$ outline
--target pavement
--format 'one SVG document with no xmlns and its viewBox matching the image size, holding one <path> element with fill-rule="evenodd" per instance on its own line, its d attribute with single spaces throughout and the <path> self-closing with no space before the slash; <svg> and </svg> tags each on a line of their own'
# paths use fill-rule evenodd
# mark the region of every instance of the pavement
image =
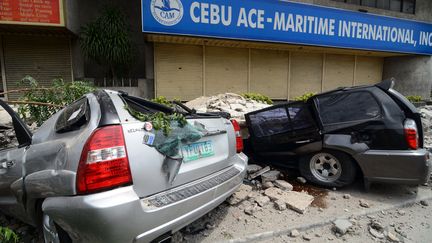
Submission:
<svg viewBox="0 0 432 243">
<path fill-rule="evenodd" d="M 290 181 L 294 186 L 294 190 L 307 192 L 316 198 L 310 207 L 302 214 L 289 209 L 282 211 L 275 209 L 274 204 L 270 203 L 258 209 L 251 215 L 246 214 L 241 203 L 232 207 L 226 202 L 205 216 L 181 231 L 181 237 L 177 236 L 178 241 L 189 242 L 319 242 L 339 242 L 343 241 L 354 242 L 365 242 L 378 241 L 387 242 L 387 235 L 382 239 L 376 238 L 369 232 L 368 225 L 372 218 L 377 218 L 386 228 L 395 226 L 400 228 L 401 233 L 392 233 L 402 242 L 429 242 L 425 237 L 432 236 L 432 212 L 429 207 L 420 205 L 420 201 L 432 203 L 432 188 L 430 184 L 416 187 L 382 184 L 373 184 L 367 193 L 364 189 L 362 183 L 358 182 L 352 186 L 338 190 L 325 189 L 306 184 L 302 184 Z M 333 229 L 333 221 L 338 219 L 346 219 L 354 222 L 353 229 L 344 235 L 337 235 Z M 292 230 L 300 231 L 296 238 L 290 236 Z M 387 234 L 389 230 L 380 233 Z"/>
</svg>

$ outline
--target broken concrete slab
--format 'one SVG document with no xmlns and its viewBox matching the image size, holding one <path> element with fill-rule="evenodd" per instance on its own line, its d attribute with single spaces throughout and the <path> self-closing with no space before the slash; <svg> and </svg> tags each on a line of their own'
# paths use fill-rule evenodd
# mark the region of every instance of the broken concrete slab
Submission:
<svg viewBox="0 0 432 243">
<path fill-rule="evenodd" d="M 247 167 L 247 173 L 250 174 L 255 173 L 261 170 L 262 168 L 261 166 L 254 164 L 249 164 Z"/>
<path fill-rule="evenodd" d="M 227 201 L 230 205 L 235 205 L 246 199 L 252 190 L 252 187 L 248 185 L 242 184 L 238 189 Z"/>
<path fill-rule="evenodd" d="M 266 189 L 274 187 L 274 184 L 271 182 L 270 181 L 263 183 L 262 186 L 263 189 Z"/>
<path fill-rule="evenodd" d="M 268 182 L 268 181 L 272 182 L 276 181 L 279 177 L 280 176 L 280 172 L 276 170 L 271 170 L 273 171 L 269 171 L 261 175 L 262 184 L 263 183 Z"/>
<path fill-rule="evenodd" d="M 335 233 L 336 232 L 340 234 L 343 235 L 352 227 L 352 223 L 349 220 L 345 219 L 338 219 L 333 222 L 334 226 Z"/>
<path fill-rule="evenodd" d="M 297 177 L 297 181 L 303 184 L 305 184 L 307 181 L 305 178 L 301 177 Z"/>
<path fill-rule="evenodd" d="M 281 200 L 276 200 L 274 203 L 275 208 L 280 211 L 283 211 L 287 209 L 287 206 L 285 202 Z"/>
<path fill-rule="evenodd" d="M 293 190 L 293 186 L 291 184 L 286 181 L 282 180 L 276 180 L 273 182 L 275 186 L 283 190 L 287 191 L 291 191 Z"/>
<path fill-rule="evenodd" d="M 264 194 L 270 198 L 271 200 L 275 201 L 279 200 L 286 203 L 288 207 L 297 212 L 303 214 L 309 206 L 313 201 L 314 197 L 306 193 L 291 191 L 284 191 L 278 188 L 270 188 L 265 190 Z"/>
<path fill-rule="evenodd" d="M 266 166 L 266 167 L 250 175 L 249 175 L 248 179 L 250 180 L 254 179 L 259 176 L 260 176 L 265 173 L 269 171 L 270 171 L 270 167 L 268 166 Z"/>
<path fill-rule="evenodd" d="M 266 196 L 260 196 L 256 198 L 255 197 L 255 202 L 261 207 L 263 207 L 270 203 L 270 198 Z"/>
</svg>

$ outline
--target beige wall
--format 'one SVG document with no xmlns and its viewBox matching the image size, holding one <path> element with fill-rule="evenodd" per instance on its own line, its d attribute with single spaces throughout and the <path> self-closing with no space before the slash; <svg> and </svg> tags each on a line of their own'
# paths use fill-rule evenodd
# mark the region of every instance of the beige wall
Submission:
<svg viewBox="0 0 432 243">
<path fill-rule="evenodd" d="M 177 44 L 167 44 L 155 43 L 156 95 L 163 95 L 170 99 L 177 98 L 183 100 L 189 100 L 204 95 L 212 95 L 227 92 L 241 93 L 254 92 L 266 95 L 273 99 L 284 100 L 293 99 L 306 93 L 312 92 L 317 93 L 344 86 L 360 85 L 377 83 L 382 80 L 383 64 L 383 57 L 379 57 L 296 51 L 269 50 L 263 49 Z"/>
</svg>

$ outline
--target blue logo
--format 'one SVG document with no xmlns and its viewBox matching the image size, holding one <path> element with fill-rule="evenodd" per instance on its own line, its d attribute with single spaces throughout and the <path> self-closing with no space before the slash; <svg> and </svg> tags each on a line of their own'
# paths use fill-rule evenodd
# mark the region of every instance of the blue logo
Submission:
<svg viewBox="0 0 432 243">
<path fill-rule="evenodd" d="M 183 7 L 181 0 L 152 0 L 151 2 L 150 9 L 151 7 L 151 12 L 156 21 L 157 21 L 161 24 L 167 26 L 173 26 L 177 24 L 181 21 L 184 12 Z"/>
</svg>

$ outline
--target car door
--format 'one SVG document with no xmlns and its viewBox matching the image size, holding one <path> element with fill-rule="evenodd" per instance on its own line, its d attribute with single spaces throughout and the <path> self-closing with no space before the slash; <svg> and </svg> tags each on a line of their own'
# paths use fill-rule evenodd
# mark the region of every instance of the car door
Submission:
<svg viewBox="0 0 432 243">
<path fill-rule="evenodd" d="M 20 217 L 24 208 L 22 204 L 23 191 L 22 180 L 23 173 L 22 169 L 22 165 L 26 147 L 30 145 L 31 141 L 31 134 L 26 126 L 13 110 L 4 102 L 0 99 L 0 208 L 7 213 Z"/>
<path fill-rule="evenodd" d="M 299 102 L 292 102 L 274 106 L 261 110 L 246 114 L 246 119 L 250 135 L 250 142 L 254 151 L 262 156 L 276 156 L 284 158 L 296 155 L 298 148 L 314 142 L 321 140 L 319 129 L 313 113 L 312 107 L 309 103 Z"/>
</svg>

